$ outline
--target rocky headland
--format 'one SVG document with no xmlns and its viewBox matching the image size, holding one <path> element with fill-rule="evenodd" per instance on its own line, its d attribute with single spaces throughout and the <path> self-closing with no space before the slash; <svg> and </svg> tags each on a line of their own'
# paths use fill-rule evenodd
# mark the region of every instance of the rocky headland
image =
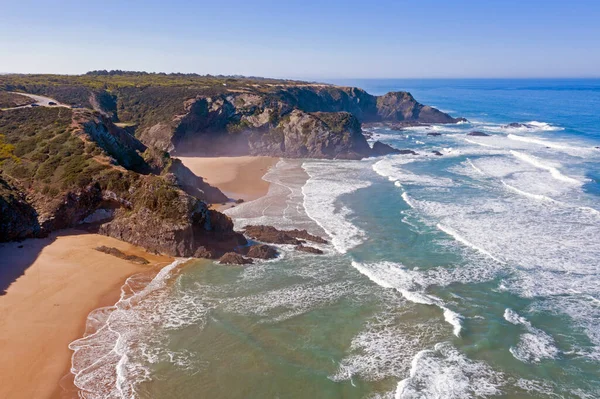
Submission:
<svg viewBox="0 0 600 399">
<path fill-rule="evenodd" d="M 185 167 L 174 155 L 262 155 L 297 158 L 359 159 L 363 157 L 411 153 L 377 142 L 371 148 L 362 132 L 362 124 L 397 124 L 401 125 L 455 123 L 462 121 L 436 109 L 419 103 L 408 92 L 394 92 L 381 96 L 373 96 L 359 88 L 269 79 L 97 71 L 79 76 L 21 75 L 0 75 L 0 93 L 21 92 L 52 97 L 63 107 L 30 107 L 26 101 L 19 107 L 0 112 L 0 127 L 4 148 L 0 169 L 0 241 L 46 236 L 51 231 L 81 225 L 94 226 L 101 233 L 145 248 L 150 251 L 169 255 L 218 258 L 248 244 L 243 234 L 235 231 L 229 217 L 209 207 L 209 203 L 224 203 L 228 197 Z M 281 231 L 265 226 L 249 226 L 245 231 L 246 235 L 260 242 L 294 245 L 300 251 L 319 253 L 318 249 L 302 245 L 306 240 L 321 243 L 326 241 L 303 231 Z M 269 246 L 259 246 L 237 256 L 266 259 L 277 255 Z M 19 99 L 18 95 L 7 95 L 10 100 Z"/>
</svg>

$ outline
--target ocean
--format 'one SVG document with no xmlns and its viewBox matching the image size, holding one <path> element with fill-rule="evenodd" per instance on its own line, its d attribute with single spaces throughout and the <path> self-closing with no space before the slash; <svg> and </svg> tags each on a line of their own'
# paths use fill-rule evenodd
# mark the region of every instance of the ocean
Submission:
<svg viewBox="0 0 600 399">
<path fill-rule="evenodd" d="M 395 90 L 409 90 L 417 100 L 470 121 L 456 125 L 412 127 L 397 131 L 386 128 L 368 128 L 372 138 L 402 149 L 412 149 L 419 155 L 397 155 L 361 160 L 282 160 L 263 177 L 271 183 L 269 195 L 226 211 L 240 228 L 247 224 L 270 224 L 278 227 L 306 229 L 330 240 L 323 255 L 309 255 L 281 246 L 282 257 L 241 268 L 197 260 L 183 266 L 169 265 L 148 283 L 147 276 L 130 277 L 116 306 L 91 313 L 86 337 L 72 343 L 74 381 L 86 398 L 600 398 L 600 130 L 600 80 L 345 80 L 331 83 L 358 86 L 375 95 Z M 473 130 L 490 136 L 467 136 Z M 511 122 L 525 126 L 506 127 Z"/>
</svg>

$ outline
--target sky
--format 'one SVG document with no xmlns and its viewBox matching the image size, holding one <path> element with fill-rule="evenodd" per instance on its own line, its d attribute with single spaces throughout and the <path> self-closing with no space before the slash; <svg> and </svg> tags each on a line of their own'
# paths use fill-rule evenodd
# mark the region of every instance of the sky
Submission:
<svg viewBox="0 0 600 399">
<path fill-rule="evenodd" d="M 181 72 L 307 79 L 380 78 L 499 78 L 600 77 L 600 0 L 458 0 L 364 1 L 290 0 L 268 1 L 261 0 L 163 1 L 149 0 L 55 1 L 0 0 L 0 72 L 77 74 L 99 69 L 142 70 L 152 72 Z"/>
</svg>

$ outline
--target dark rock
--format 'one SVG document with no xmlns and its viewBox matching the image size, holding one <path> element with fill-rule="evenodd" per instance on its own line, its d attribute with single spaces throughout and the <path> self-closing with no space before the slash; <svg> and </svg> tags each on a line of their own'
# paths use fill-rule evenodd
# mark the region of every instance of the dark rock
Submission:
<svg viewBox="0 0 600 399">
<path fill-rule="evenodd" d="M 257 225 L 255 226 L 246 226 L 244 230 L 247 235 L 252 238 L 259 241 L 278 244 L 300 245 L 303 242 L 300 240 L 306 240 L 318 243 L 327 243 L 326 240 L 318 236 L 313 235 L 304 230 L 295 229 L 291 230 L 279 230 L 271 226 Z"/>
<path fill-rule="evenodd" d="M 442 156 L 443 154 L 441 152 L 437 151 L 432 151 L 433 154 L 437 156 Z"/>
<path fill-rule="evenodd" d="M 244 202 L 244 199 L 240 199 L 242 198 L 238 199 L 235 201 L 236 204 L 240 204 Z"/>
<path fill-rule="evenodd" d="M 300 244 L 295 247 L 296 250 L 309 253 L 316 254 L 323 254 L 323 251 L 319 249 L 313 247 L 307 246 Z"/>
<path fill-rule="evenodd" d="M 299 245 L 300 241 L 283 231 L 281 231 L 271 226 L 258 225 L 256 226 L 246 226 L 244 231 L 247 235 L 253 239 L 264 242 L 278 244 L 282 244 Z"/>
<path fill-rule="evenodd" d="M 400 150 L 383 143 L 376 141 L 373 146 L 372 151 L 372 156 L 381 156 L 393 154 L 408 154 L 417 155 L 417 153 L 411 150 L 404 149 Z"/>
<path fill-rule="evenodd" d="M 329 242 L 328 241 L 319 236 L 313 235 L 309 233 L 305 230 L 293 229 L 294 230 L 289 230 L 283 231 L 287 234 L 298 239 L 301 239 L 311 241 L 317 243 L 326 244 Z"/>
<path fill-rule="evenodd" d="M 374 96 L 358 88 L 321 85 L 284 86 L 272 92 L 234 93 L 221 93 L 208 96 L 199 94 L 194 98 L 181 100 L 184 106 L 184 113 L 161 121 L 146 124 L 137 134 L 145 144 L 167 151 L 193 155 L 265 155 L 298 158 L 327 158 L 358 159 L 371 155 L 365 138 L 371 135 L 362 131 L 360 123 L 389 123 L 401 126 L 425 125 L 432 123 L 456 123 L 462 121 L 436 109 L 419 103 L 408 92 L 394 92 L 381 96 Z"/>
<path fill-rule="evenodd" d="M 173 256 L 197 256 L 214 258 L 241 245 L 245 245 L 247 241 L 242 234 L 233 231 L 233 223 L 229 217 L 217 211 L 208 209 L 206 203 L 180 193 L 179 197 L 175 198 L 170 202 L 168 211 L 173 213 L 176 218 L 157 214 L 144 206 L 132 212 L 120 209 L 115 212 L 115 218 L 110 222 L 100 226 L 99 232 L 143 247 L 151 251 L 156 251 Z"/>
<path fill-rule="evenodd" d="M 533 126 L 529 124 L 517 123 L 510 123 L 501 127 L 506 128 L 533 128 Z"/>
<path fill-rule="evenodd" d="M 38 237 L 42 236 L 42 229 L 38 220 L 38 215 L 35 209 L 27 200 L 25 195 L 15 186 L 0 177 L 0 242 L 15 240 L 32 237 Z"/>
<path fill-rule="evenodd" d="M 473 131 L 466 134 L 469 136 L 475 136 L 486 137 L 491 135 L 478 131 Z"/>
<path fill-rule="evenodd" d="M 383 156 L 391 154 L 397 154 L 401 151 L 397 149 L 379 141 L 377 141 L 373 144 L 372 151 L 372 155 L 375 156 Z"/>
<path fill-rule="evenodd" d="M 101 246 L 94 248 L 98 251 L 126 260 L 133 262 L 131 263 L 144 264 L 149 264 L 149 261 L 144 258 L 134 255 L 128 255 L 124 253 L 118 249 L 114 247 Z"/>
<path fill-rule="evenodd" d="M 246 251 L 245 255 L 252 258 L 265 259 L 272 259 L 277 257 L 278 253 L 276 249 L 271 246 L 263 244 L 255 245 L 249 247 L 245 247 Z"/>
<path fill-rule="evenodd" d="M 426 136 L 441 136 L 441 133 L 435 132 L 431 132 L 426 134 L 428 135 Z"/>
<path fill-rule="evenodd" d="M 228 252 L 219 258 L 219 263 L 222 264 L 230 264 L 239 265 L 252 264 L 254 260 L 246 258 L 241 255 L 234 252 Z"/>
</svg>

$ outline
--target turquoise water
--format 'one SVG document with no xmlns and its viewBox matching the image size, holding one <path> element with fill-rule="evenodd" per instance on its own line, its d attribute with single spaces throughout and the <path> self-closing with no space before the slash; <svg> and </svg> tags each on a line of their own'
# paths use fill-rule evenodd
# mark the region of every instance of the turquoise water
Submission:
<svg viewBox="0 0 600 399">
<path fill-rule="evenodd" d="M 167 268 L 142 290 L 131 278 L 117 307 L 96 311 L 89 320 L 91 335 L 75 343 L 74 372 L 83 397 L 146 398 L 460 398 L 479 397 L 522 398 L 600 398 L 600 208 L 598 184 L 600 151 L 600 81 L 581 80 L 411 81 L 346 81 L 376 94 L 398 89 L 410 90 L 418 100 L 470 120 L 468 124 L 410 128 L 400 131 L 378 128 L 369 129 L 374 138 L 398 147 L 414 149 L 419 155 L 401 155 L 358 161 L 281 160 L 264 178 L 272 183 L 268 196 L 227 211 L 239 227 L 251 223 L 268 223 L 284 228 L 303 228 L 331 239 L 322 256 L 295 253 L 291 248 L 281 247 L 282 258 L 241 268 L 194 260 L 181 269 Z M 471 130 L 485 131 L 490 137 L 465 136 Z M 510 122 L 528 123 L 528 127 L 504 128 Z"/>
</svg>

